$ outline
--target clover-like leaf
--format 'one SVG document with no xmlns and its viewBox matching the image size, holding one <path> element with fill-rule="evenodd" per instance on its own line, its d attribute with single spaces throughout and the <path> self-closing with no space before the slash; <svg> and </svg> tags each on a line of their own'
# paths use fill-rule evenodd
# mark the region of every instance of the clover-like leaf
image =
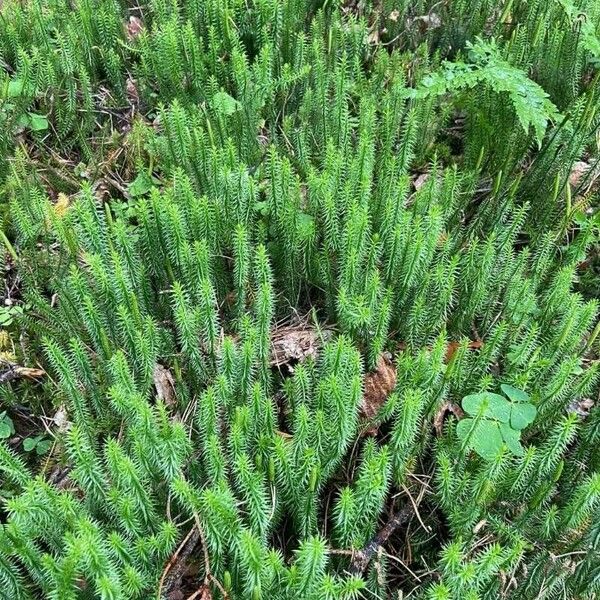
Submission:
<svg viewBox="0 0 600 600">
<path fill-rule="evenodd" d="M 15 79 L 8 82 L 7 93 L 8 98 L 14 98 L 19 96 L 23 93 L 24 89 L 24 81 L 19 79 Z"/>
<path fill-rule="evenodd" d="M 520 439 L 520 431 L 517 431 L 507 424 L 503 423 L 499 425 L 500 431 L 503 439 L 510 452 L 518 456 L 522 456 L 524 454 L 524 450 L 521 444 Z"/>
<path fill-rule="evenodd" d="M 49 124 L 48 119 L 43 115 L 38 114 L 34 113 L 28 113 L 29 119 L 29 128 L 33 131 L 43 131 L 49 128 Z"/>
<path fill-rule="evenodd" d="M 9 438 L 12 432 L 11 433 L 11 428 L 9 424 L 6 420 L 2 420 L 4 421 L 0 421 L 0 439 L 4 439 Z"/>
<path fill-rule="evenodd" d="M 6 439 L 10 437 L 15 432 L 13 420 L 7 415 L 5 411 L 0 414 L 0 439 Z"/>
<path fill-rule="evenodd" d="M 534 421 L 537 411 L 536 407 L 530 401 L 530 397 L 526 392 L 507 384 L 502 384 L 501 389 L 511 401 L 510 418 L 510 424 L 513 429 L 520 430 L 524 429 Z"/>
<path fill-rule="evenodd" d="M 151 176 L 145 171 L 141 171 L 133 181 L 129 184 L 128 189 L 129 194 L 133 197 L 141 196 L 147 193 L 153 188 L 154 182 Z"/>
<path fill-rule="evenodd" d="M 501 422 L 507 423 L 510 418 L 510 405 L 504 397 L 497 394 L 486 392 L 465 396 L 462 401 L 462 407 L 467 413 L 473 416 L 481 415 L 491 419 L 495 419 Z"/>
<path fill-rule="evenodd" d="M 475 452 L 483 458 L 487 460 L 492 460 L 497 454 L 502 445 L 503 441 L 499 428 L 499 423 L 488 420 L 482 420 L 477 426 L 473 434 L 473 441 L 472 446 Z"/>
<path fill-rule="evenodd" d="M 23 439 L 23 447 L 26 452 L 30 452 L 31 451 L 37 446 L 39 439 L 39 437 L 29 438 L 30 437 Z"/>
<path fill-rule="evenodd" d="M 469 418 L 461 420 L 457 426 L 457 435 L 463 441 L 468 439 L 468 447 L 473 449 L 477 454 L 486 460 L 492 460 L 497 454 L 503 443 L 503 439 L 499 427 L 500 423 L 493 420 L 483 419 L 477 420 Z"/>
<path fill-rule="evenodd" d="M 49 128 L 49 124 L 48 119 L 43 115 L 38 114 L 34 113 L 27 113 L 20 115 L 17 121 L 18 125 L 22 127 L 31 129 L 33 131 L 43 131 Z"/>
<path fill-rule="evenodd" d="M 36 444 L 35 449 L 37 456 L 41 456 L 45 454 L 49 451 L 52 446 L 52 440 L 48 439 L 42 439 Z"/>
<path fill-rule="evenodd" d="M 525 392 L 510 385 L 506 384 L 501 384 L 501 389 L 504 393 L 512 402 L 525 403 L 530 402 L 530 396 Z"/>
<path fill-rule="evenodd" d="M 524 429 L 533 422 L 537 413 L 537 409 L 533 404 L 527 403 L 514 403 L 511 409 L 510 424 L 513 429 L 520 430 Z"/>
<path fill-rule="evenodd" d="M 467 439 L 471 433 L 473 428 L 475 425 L 475 420 L 471 418 L 463 418 L 457 423 L 456 430 L 457 435 L 463 442 Z"/>
</svg>

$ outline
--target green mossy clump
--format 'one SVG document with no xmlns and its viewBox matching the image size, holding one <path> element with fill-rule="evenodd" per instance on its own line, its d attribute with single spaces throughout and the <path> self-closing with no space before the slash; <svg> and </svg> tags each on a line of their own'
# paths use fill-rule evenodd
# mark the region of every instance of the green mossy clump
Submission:
<svg viewBox="0 0 600 600">
<path fill-rule="evenodd" d="M 5 281 L 0 318 L 0 599 L 113 600 L 194 598 L 204 600 L 340 600 L 409 597 L 422 600 L 590 599 L 600 594 L 600 431 L 597 249 L 600 243 L 597 193 L 600 90 L 600 3 L 594 0 L 324 1 L 304 0 L 153 0 L 138 6 L 119 0 L 3 0 L 0 22 L 0 263 Z"/>
</svg>

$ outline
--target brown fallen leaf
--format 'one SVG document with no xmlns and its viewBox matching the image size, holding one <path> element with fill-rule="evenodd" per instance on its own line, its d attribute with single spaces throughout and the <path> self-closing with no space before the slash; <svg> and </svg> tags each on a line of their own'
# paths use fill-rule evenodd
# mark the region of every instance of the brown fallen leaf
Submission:
<svg viewBox="0 0 600 600">
<path fill-rule="evenodd" d="M 409 28 L 413 25 L 417 24 L 421 32 L 424 33 L 428 30 L 439 28 L 442 24 L 441 18 L 435 13 L 430 13 L 430 14 L 408 18 L 406 21 L 407 28 Z"/>
<path fill-rule="evenodd" d="M 129 100 L 131 104 L 135 105 L 139 104 L 139 95 L 137 87 L 137 81 L 129 76 L 126 81 L 126 93 Z"/>
<path fill-rule="evenodd" d="M 592 399 L 588 398 L 583 398 L 581 399 L 572 401 L 569 405 L 567 411 L 570 413 L 574 413 L 583 418 L 588 416 L 595 403 Z"/>
<path fill-rule="evenodd" d="M 317 331 L 313 328 L 303 325 L 298 326 L 285 326 L 274 329 L 271 335 L 271 342 L 270 365 L 279 368 L 290 363 L 301 362 L 309 358 L 315 358 L 321 342 Z M 330 332 L 326 330 L 323 333 L 325 338 L 330 337 Z"/>
<path fill-rule="evenodd" d="M 454 414 L 458 420 L 464 417 L 464 412 L 461 407 L 454 403 L 450 402 L 445 402 L 439 409 L 434 418 L 433 423 L 434 428 L 438 436 L 442 435 L 445 418 L 448 413 Z"/>
<path fill-rule="evenodd" d="M 175 382 L 173 376 L 170 371 L 160 364 L 156 362 L 153 373 L 153 380 L 157 393 L 158 398 L 165 402 L 165 406 L 172 406 L 176 403 L 175 386 Z"/>
<path fill-rule="evenodd" d="M 574 188 L 578 188 L 580 185 L 585 184 L 585 189 L 581 190 L 581 193 L 586 194 L 590 191 L 600 176 L 600 165 L 596 164 L 593 168 L 592 165 L 585 161 L 576 161 L 573 165 L 569 177 L 569 183 Z"/>
<path fill-rule="evenodd" d="M 71 467 L 67 466 L 63 466 L 59 464 L 55 466 L 52 472 L 48 475 L 47 481 L 55 487 L 59 489 L 66 489 L 70 488 L 74 489 L 75 487 L 72 481 L 69 476 L 71 471 Z"/>
<path fill-rule="evenodd" d="M 450 342 L 447 347 L 446 352 L 445 358 L 445 362 L 448 363 L 452 358 L 460 346 L 462 342 Z M 467 347 L 472 350 L 479 349 L 483 346 L 483 342 L 480 340 L 473 340 L 468 343 Z"/>
<path fill-rule="evenodd" d="M 130 16 L 128 22 L 126 26 L 126 31 L 128 40 L 131 41 L 138 37 L 143 29 L 144 28 L 141 19 L 135 16 Z"/>
<path fill-rule="evenodd" d="M 367 37 L 367 41 L 369 44 L 373 44 L 375 45 L 379 44 L 380 36 L 379 31 L 376 27 L 374 30 L 369 33 Z"/>
<path fill-rule="evenodd" d="M 396 370 L 389 353 L 383 353 L 378 358 L 375 370 L 367 374 L 364 379 L 364 390 L 362 402 L 360 409 L 361 417 L 368 421 L 373 420 L 395 387 L 397 380 Z M 371 434 L 376 432 L 377 428 L 373 425 L 366 433 Z"/>
</svg>

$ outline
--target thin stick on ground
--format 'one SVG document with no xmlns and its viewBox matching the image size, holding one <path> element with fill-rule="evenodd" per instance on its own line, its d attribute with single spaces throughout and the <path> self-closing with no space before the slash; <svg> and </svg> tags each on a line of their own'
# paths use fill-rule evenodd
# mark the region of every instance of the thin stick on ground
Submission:
<svg viewBox="0 0 600 600">
<path fill-rule="evenodd" d="M 203 530 L 197 513 L 194 513 L 194 517 L 196 524 L 196 528 L 199 534 L 201 541 L 203 550 L 205 571 L 205 581 L 204 579 L 205 586 L 209 581 L 212 583 L 218 588 L 224 600 L 229 600 L 229 595 L 217 578 L 211 573 L 209 554 Z"/>
<path fill-rule="evenodd" d="M 389 519 L 382 529 L 374 536 L 364 548 L 356 553 L 350 565 L 350 572 L 357 575 L 362 574 L 367 568 L 369 563 L 380 547 L 384 545 L 395 531 L 402 525 L 409 521 L 414 512 L 414 508 L 411 503 L 407 503 Z"/>
<path fill-rule="evenodd" d="M 182 578 L 186 564 L 187 557 L 191 554 L 200 538 L 200 533 L 195 525 L 193 526 L 188 533 L 166 565 L 160 579 L 157 592 L 157 600 L 162 600 Z"/>
</svg>

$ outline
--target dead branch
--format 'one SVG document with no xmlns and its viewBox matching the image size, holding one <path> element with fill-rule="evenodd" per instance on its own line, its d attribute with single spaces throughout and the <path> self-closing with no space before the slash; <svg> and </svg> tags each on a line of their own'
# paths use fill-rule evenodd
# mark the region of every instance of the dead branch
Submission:
<svg viewBox="0 0 600 600">
<path fill-rule="evenodd" d="M 200 533 L 196 526 L 193 526 L 188 533 L 166 565 L 161 576 L 158 588 L 157 599 L 159 600 L 168 596 L 169 592 L 179 585 L 187 567 L 187 559 L 191 554 L 195 548 L 200 537 Z"/>
<path fill-rule="evenodd" d="M 363 549 L 355 553 L 350 565 L 350 573 L 357 575 L 362 574 L 367 568 L 372 558 L 398 528 L 410 520 L 414 512 L 414 507 L 412 503 L 407 503 L 389 519 L 382 529 L 373 537 Z"/>
<path fill-rule="evenodd" d="M 1 366 L 2 370 L 0 372 L 0 384 L 8 382 L 18 378 L 23 378 L 36 379 L 40 378 L 46 374 L 44 370 L 40 369 L 24 367 L 14 363 L 3 360 Z"/>
</svg>

